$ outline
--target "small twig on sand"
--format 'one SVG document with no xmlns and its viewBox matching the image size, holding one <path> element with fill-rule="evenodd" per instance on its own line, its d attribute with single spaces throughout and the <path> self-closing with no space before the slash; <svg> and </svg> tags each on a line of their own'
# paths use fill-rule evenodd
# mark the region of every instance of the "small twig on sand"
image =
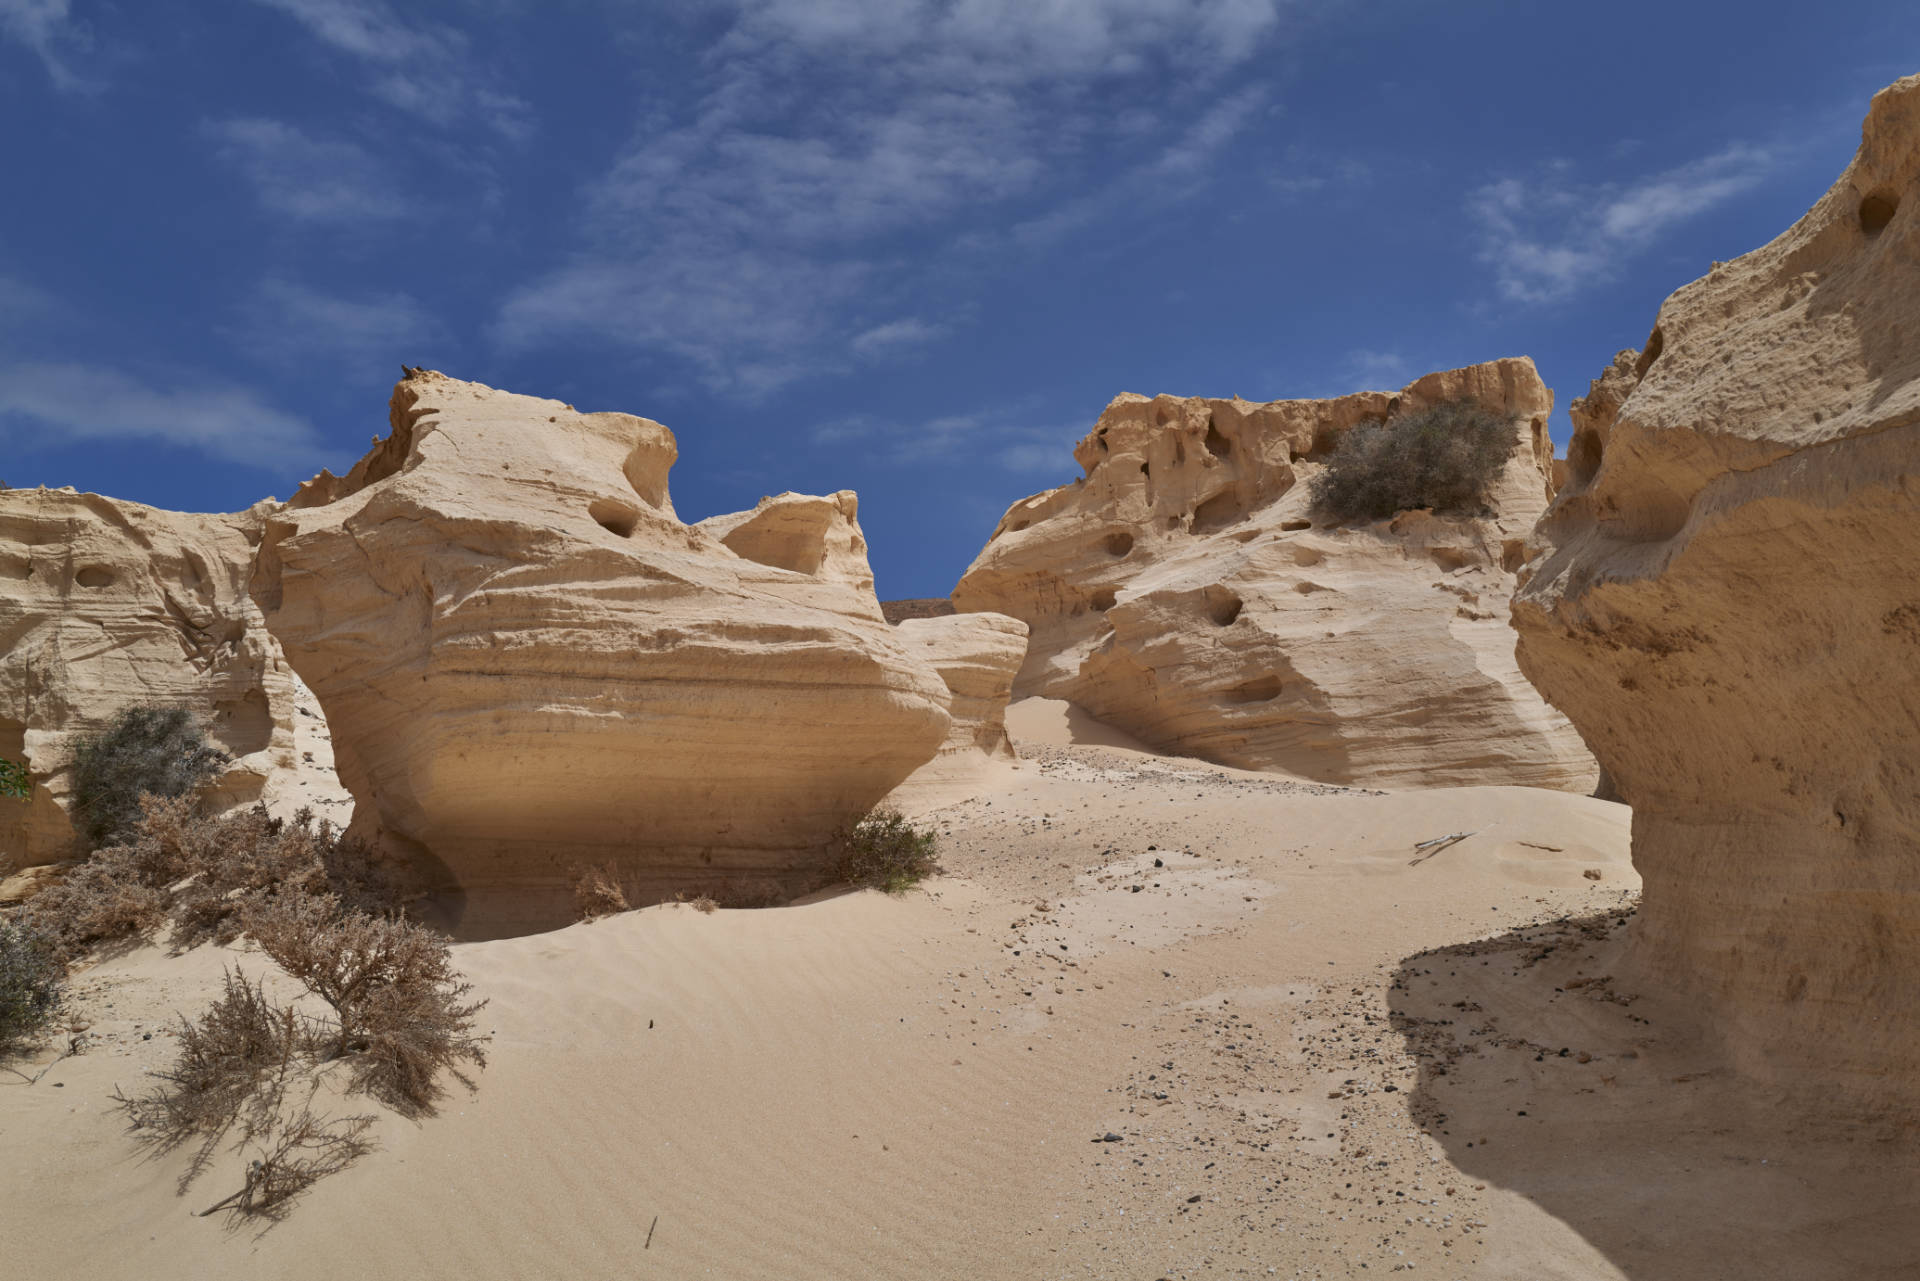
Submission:
<svg viewBox="0 0 1920 1281">
<path fill-rule="evenodd" d="M 1416 866 L 1436 855 L 1444 849 L 1477 833 L 1473 831 L 1455 833 L 1419 842 L 1412 847 L 1416 850 L 1428 850 L 1427 853 L 1410 861 L 1409 866 Z"/>
<path fill-rule="evenodd" d="M 658 1215 L 655 1215 L 649 1229 L 643 1249 L 650 1249 L 651 1240 L 658 1221 Z"/>
<path fill-rule="evenodd" d="M 30 1077 L 18 1069 L 6 1066 L 4 1070 L 17 1076 L 30 1085 L 36 1084 L 55 1066 L 66 1058 L 84 1053 L 84 1034 L 78 1034 L 71 1037 L 66 1050 Z"/>
</svg>

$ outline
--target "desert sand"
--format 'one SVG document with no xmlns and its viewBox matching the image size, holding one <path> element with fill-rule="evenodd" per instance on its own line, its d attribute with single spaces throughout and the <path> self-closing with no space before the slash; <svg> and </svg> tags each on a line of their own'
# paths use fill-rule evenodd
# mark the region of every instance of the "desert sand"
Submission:
<svg viewBox="0 0 1920 1281">
<path fill-rule="evenodd" d="M 973 798 L 923 814 L 941 834 L 945 873 L 903 896 L 840 892 L 772 910 L 703 912 L 672 903 L 543 934 L 462 941 L 455 957 L 491 1002 L 481 1021 L 495 1036 L 478 1088 L 419 1125 L 383 1116 L 374 1155 L 314 1187 L 283 1224 L 235 1229 L 195 1214 L 228 1192 L 232 1160 L 177 1196 L 183 1158 L 137 1156 L 108 1097 L 170 1058 L 169 1013 L 201 1008 L 227 963 L 265 963 L 207 947 L 178 958 L 149 946 L 81 971 L 70 1016 L 90 1045 L 38 1081 L 0 1084 L 0 1228 L 12 1275 L 55 1277 L 621 1277 L 1181 1278 L 1202 1276 L 1526 1278 L 1908 1277 L 1920 1242 L 1920 1171 L 1900 1149 L 1774 1111 L 1683 1030 L 1691 1020 L 1609 980 L 1637 895 L 1624 806 L 1548 790 L 1492 787 L 1410 792 L 1347 789 L 1148 754 L 1068 704 L 1030 699 L 1008 712 L 1018 754 Z M 1416 851 L 1417 842 L 1470 830 L 1460 842 Z"/>
</svg>

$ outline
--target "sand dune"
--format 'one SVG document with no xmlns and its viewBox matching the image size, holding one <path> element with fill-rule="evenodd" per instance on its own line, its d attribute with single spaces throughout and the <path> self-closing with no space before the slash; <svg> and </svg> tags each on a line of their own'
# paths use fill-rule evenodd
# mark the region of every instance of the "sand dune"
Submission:
<svg viewBox="0 0 1920 1281">
<path fill-rule="evenodd" d="M 110 1110 L 110 1091 L 169 1059 L 162 1014 L 203 1005 L 229 956 L 208 948 L 176 958 L 152 948 L 95 965 L 75 985 L 91 1048 L 32 1085 L 1 1086 L 0 1222 L 13 1275 L 53 1277 L 806 1277 L 997 1278 L 1418 1275 L 1527 1278 L 1878 1277 L 1907 1276 L 1920 1218 L 1914 1170 L 1878 1149 L 1740 1103 L 1674 1019 L 1602 980 L 1636 892 L 1624 807 L 1543 790 L 1488 788 L 1390 794 L 1333 788 L 1130 751 L 1025 740 L 995 790 L 926 815 L 942 834 L 946 874 L 904 897 L 844 893 L 781 909 L 710 913 L 672 904 L 540 935 L 460 945 L 458 961 L 491 1002 L 492 1060 L 477 1089 L 419 1125 L 383 1117 L 374 1155 L 315 1188 L 287 1222 L 255 1236 L 191 1214 L 229 1191 L 232 1160 L 179 1198 L 180 1158 L 141 1158 Z M 1047 719 L 1028 707 L 1009 719 L 1018 737 Z M 1415 843 L 1462 830 L 1475 835 L 1432 853 Z"/>
</svg>

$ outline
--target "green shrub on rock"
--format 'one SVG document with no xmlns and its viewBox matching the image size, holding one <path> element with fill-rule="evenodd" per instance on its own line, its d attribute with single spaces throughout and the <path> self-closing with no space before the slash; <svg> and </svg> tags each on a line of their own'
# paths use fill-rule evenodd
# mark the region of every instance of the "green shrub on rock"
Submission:
<svg viewBox="0 0 1920 1281">
<path fill-rule="evenodd" d="M 1516 431 L 1512 421 L 1472 400 L 1454 400 L 1411 411 L 1387 420 L 1354 426 L 1342 435 L 1322 471 L 1311 481 L 1314 504 L 1340 520 L 1381 519 L 1405 510 L 1471 511 L 1484 507 L 1487 488 L 1500 473 L 1516 448 Z"/>
<path fill-rule="evenodd" d="M 144 794 L 169 799 L 192 794 L 231 760 L 224 752 L 208 743 L 202 729 L 186 709 L 140 706 L 122 710 L 104 730 L 81 740 L 75 750 L 72 774 L 76 823 L 92 846 L 99 847 L 129 835 L 141 819 L 140 799 Z"/>
</svg>

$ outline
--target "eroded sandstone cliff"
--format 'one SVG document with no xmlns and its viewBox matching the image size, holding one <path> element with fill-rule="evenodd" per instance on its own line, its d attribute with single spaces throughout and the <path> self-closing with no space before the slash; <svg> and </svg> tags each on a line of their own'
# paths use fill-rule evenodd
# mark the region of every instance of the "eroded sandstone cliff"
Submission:
<svg viewBox="0 0 1920 1281">
<path fill-rule="evenodd" d="M 853 494 L 777 496 L 748 512 L 687 526 L 676 517 L 666 487 L 676 442 L 664 425 L 620 413 L 594 413 L 422 372 L 395 387 L 390 433 L 344 478 L 321 475 L 270 520 L 252 589 L 293 665 L 319 697 L 333 731 L 338 772 L 357 802 L 353 828 L 441 883 L 469 889 L 556 889 L 582 864 L 611 864 L 643 894 L 749 878 L 795 888 L 816 878 L 828 835 L 934 756 L 949 728 L 947 685 L 884 621 L 872 590 Z"/>
<path fill-rule="evenodd" d="M 1691 993 L 1747 1071 L 1785 1082 L 1814 1080 L 1826 1095 L 1885 1113 L 1920 1111 L 1920 631 L 1920 214 L 1920 76 L 1899 82 L 1874 98 L 1855 160 L 1809 213 L 1773 242 L 1681 289 L 1664 302 L 1644 351 L 1624 356 L 1597 384 L 1570 458 L 1570 478 L 1540 527 L 1549 547 L 1513 604 L 1523 669 L 1578 726 L 1634 810 L 1634 860 L 1646 882 L 1637 938 L 1645 978 Z"/>
<path fill-rule="evenodd" d="M 1014 504 L 952 594 L 961 611 L 991 610 L 1023 619 L 1033 632 L 1014 695 L 1065 698 L 1158 748 L 1320 780 L 1418 786 L 1508 783 L 1589 790 L 1597 773 L 1575 730 L 1536 695 L 1516 667 L 1506 605 L 1529 531 L 1547 503 L 1553 457 L 1546 427 L 1553 400 L 1528 359 L 1509 359 L 1425 376 L 1399 391 L 1258 404 L 1238 399 L 1119 396 L 1074 450 L 1084 478 Z M 1344 431 L 1364 422 L 1464 397 L 1511 420 L 1513 451 L 1478 513 L 1404 512 L 1389 520 L 1346 523 L 1314 510 L 1307 484 Z"/>
<path fill-rule="evenodd" d="M 177 513 L 69 490 L 0 490 L 0 756 L 26 761 L 35 781 L 29 804 L 0 804 L 0 871 L 55 862 L 74 854 L 69 768 L 74 743 L 134 704 L 183 706 L 195 713 L 213 742 L 235 758 L 216 783 L 217 801 L 232 804 L 266 798 L 272 782 L 294 768 L 291 673 L 245 588 L 254 552 L 264 529 L 266 505 L 224 516 Z"/>
</svg>

